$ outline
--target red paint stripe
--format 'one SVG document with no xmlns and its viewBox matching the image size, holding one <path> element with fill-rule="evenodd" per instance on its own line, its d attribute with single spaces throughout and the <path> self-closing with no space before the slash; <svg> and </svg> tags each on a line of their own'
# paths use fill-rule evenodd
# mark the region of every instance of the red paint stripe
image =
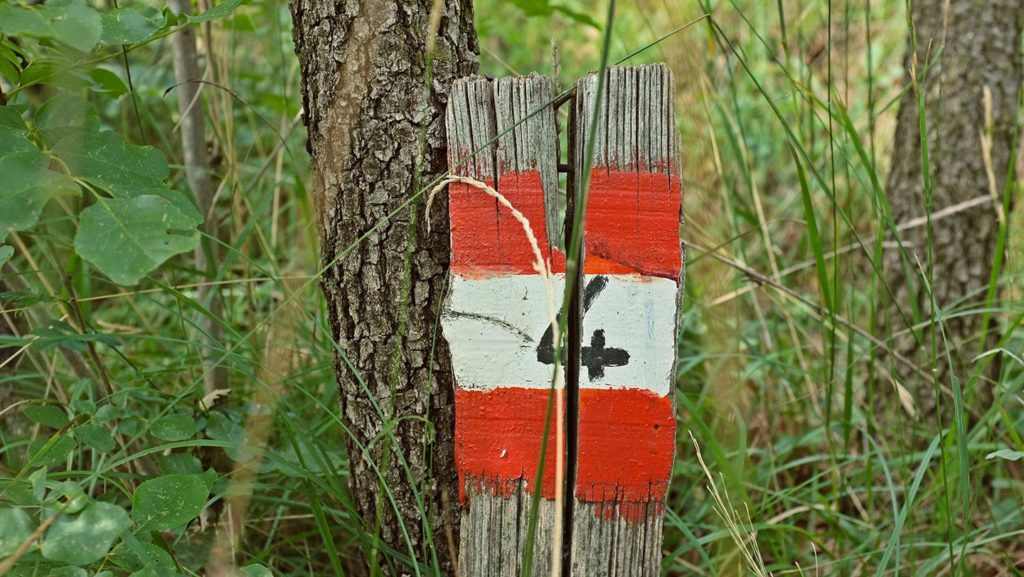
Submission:
<svg viewBox="0 0 1024 577">
<path fill-rule="evenodd" d="M 599 167 L 592 170 L 586 218 L 584 272 L 591 274 L 612 274 L 635 273 L 678 280 L 681 268 L 681 252 L 679 236 L 680 216 L 682 197 L 679 177 L 675 174 L 671 179 L 665 172 L 625 171 Z"/>
<path fill-rule="evenodd" d="M 604 504 L 599 512 L 605 516 L 617 515 L 632 521 L 638 521 L 650 514 L 660 514 L 671 477 L 674 458 L 676 423 L 671 399 L 640 389 L 581 389 L 579 399 L 578 458 L 575 494 L 579 500 Z"/>
<path fill-rule="evenodd" d="M 473 278 L 482 278 L 499 274 L 536 274 L 533 268 L 534 256 L 522 226 L 512 215 L 510 211 L 485 192 L 466 184 L 452 183 L 449 187 L 449 204 L 452 250 L 451 271 L 457 275 Z M 543 254 L 555 272 L 564 272 L 564 258 L 557 249 L 550 249 L 546 231 L 544 197 L 540 174 L 536 171 L 501 174 L 498 190 L 528 219 Z M 487 184 L 493 187 L 493 182 L 488 179 Z"/>
<path fill-rule="evenodd" d="M 483 391 L 455 388 L 456 427 L 455 438 L 455 453 L 460 482 L 460 497 L 465 503 L 467 483 L 478 483 L 493 493 L 509 497 L 521 480 L 525 480 L 528 491 L 532 493 L 540 453 L 546 414 L 550 393 L 549 389 L 528 389 L 517 386 Z M 555 415 L 553 409 L 541 489 L 542 496 L 547 499 L 555 499 Z"/>
</svg>

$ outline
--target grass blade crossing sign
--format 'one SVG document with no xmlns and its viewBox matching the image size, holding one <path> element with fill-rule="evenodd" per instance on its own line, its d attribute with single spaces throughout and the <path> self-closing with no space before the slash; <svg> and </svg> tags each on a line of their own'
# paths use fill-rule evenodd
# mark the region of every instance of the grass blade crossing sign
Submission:
<svg viewBox="0 0 1024 577">
<path fill-rule="evenodd" d="M 596 75 L 582 79 L 577 86 L 569 144 L 576 160 L 582 156 L 591 119 L 599 115 L 581 255 L 582 273 L 569 308 L 569 320 L 565 351 L 567 410 L 546 420 L 552 395 L 552 377 L 558 349 L 549 313 L 551 286 L 558 301 L 567 282 L 558 188 L 558 140 L 550 79 L 534 75 L 492 81 L 476 77 L 460 80 L 452 89 L 447 118 L 450 165 L 454 174 L 483 182 L 527 219 L 547 266 L 539 273 L 521 223 L 498 199 L 462 182 L 449 185 L 452 259 L 450 285 L 441 324 L 452 354 L 456 385 L 456 455 L 462 508 L 460 575 L 520 575 L 532 497 L 539 492 L 538 529 L 531 563 L 534 576 L 567 570 L 574 575 L 657 575 L 659 570 L 662 519 L 675 449 L 673 386 L 676 324 L 683 265 L 679 238 L 682 192 L 675 137 L 671 74 L 664 65 L 608 69 L 608 97 L 596 110 L 593 96 Z M 577 164 L 568 175 L 570 193 L 581 167 Z M 537 487 L 534 479 L 544 453 L 543 476 Z"/>
</svg>

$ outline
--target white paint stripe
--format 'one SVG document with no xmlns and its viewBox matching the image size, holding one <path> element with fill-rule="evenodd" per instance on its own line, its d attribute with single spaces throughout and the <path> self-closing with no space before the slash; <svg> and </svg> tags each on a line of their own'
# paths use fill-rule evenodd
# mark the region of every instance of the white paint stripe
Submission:
<svg viewBox="0 0 1024 577">
<path fill-rule="evenodd" d="M 553 366 L 538 360 L 537 349 L 549 324 L 546 301 L 547 294 L 542 278 L 536 275 L 518 275 L 473 279 L 452 275 L 448 298 L 442 319 L 442 327 L 451 351 L 457 386 L 464 389 L 489 390 L 498 387 L 546 388 L 550 386 Z M 667 395 L 673 382 L 672 371 L 676 353 L 675 331 L 677 283 L 669 279 L 636 275 L 599 275 L 608 278 L 606 286 L 594 299 L 582 322 L 580 387 L 599 389 L 630 388 L 647 390 L 660 396 Z M 594 361 L 598 352 L 594 338 L 596 331 L 603 331 L 604 341 L 602 356 L 614 365 L 616 355 L 622 363 L 622 350 L 629 355 L 624 365 L 612 366 Z M 551 278 L 557 296 L 562 295 L 565 279 L 561 273 Z M 589 360 L 605 374 L 600 375 L 587 366 Z M 593 281 L 598 275 L 587 275 L 585 283 Z"/>
<path fill-rule="evenodd" d="M 547 293 L 542 276 L 524 275 L 469 279 L 451 274 L 448 299 L 442 317 L 442 328 L 450 347 L 457 386 L 464 389 L 485 390 L 502 387 L 546 388 L 550 386 L 554 366 L 537 361 L 537 348 L 550 323 L 547 311 Z M 564 273 L 552 276 L 556 298 L 560 301 L 565 282 Z"/>
<path fill-rule="evenodd" d="M 591 347 L 595 332 L 603 329 L 605 350 L 612 349 L 624 350 L 630 355 L 625 366 L 603 366 L 604 375 L 592 379 L 584 363 L 587 359 L 586 349 L 582 349 L 583 355 L 580 372 L 580 388 L 629 388 L 646 389 L 660 396 L 667 395 L 674 380 L 672 370 L 676 354 L 675 341 L 676 298 L 678 289 L 677 283 L 669 279 L 636 275 L 603 275 L 609 281 L 582 318 L 582 347 Z M 593 280 L 598 275 L 587 275 L 585 285 Z"/>
</svg>

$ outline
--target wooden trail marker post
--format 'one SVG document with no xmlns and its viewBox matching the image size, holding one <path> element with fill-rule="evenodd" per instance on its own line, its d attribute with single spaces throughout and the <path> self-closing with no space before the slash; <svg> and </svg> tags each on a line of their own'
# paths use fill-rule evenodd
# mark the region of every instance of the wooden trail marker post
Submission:
<svg viewBox="0 0 1024 577">
<path fill-rule="evenodd" d="M 666 66 L 609 67 L 603 103 L 595 110 L 596 73 L 578 81 L 571 122 L 572 178 L 579 178 L 587 140 L 595 138 L 579 278 L 569 312 L 564 390 L 551 392 L 554 359 L 547 286 L 532 264 L 535 258 L 520 222 L 494 198 L 463 182 L 449 185 L 452 252 L 450 287 L 441 320 L 451 350 L 456 383 L 456 453 L 462 509 L 459 568 L 461 577 L 517 576 L 521 573 L 532 495 L 541 493 L 531 574 L 567 576 L 654 576 L 660 573 L 663 514 L 675 451 L 674 386 L 676 322 L 682 290 L 683 261 L 679 233 L 682 193 L 674 119 L 672 76 Z M 453 85 L 447 115 L 449 162 L 454 174 L 482 181 L 505 197 L 529 222 L 549 268 L 558 310 L 566 281 L 558 191 L 558 142 L 551 79 L 537 75 L 489 80 L 472 76 Z M 542 482 L 535 487 L 549 401 L 564 393 L 565 414 L 551 413 Z M 564 423 L 564 498 L 556 478 L 558 447 L 557 423 Z M 596 115 L 597 133 L 586 134 Z"/>
</svg>

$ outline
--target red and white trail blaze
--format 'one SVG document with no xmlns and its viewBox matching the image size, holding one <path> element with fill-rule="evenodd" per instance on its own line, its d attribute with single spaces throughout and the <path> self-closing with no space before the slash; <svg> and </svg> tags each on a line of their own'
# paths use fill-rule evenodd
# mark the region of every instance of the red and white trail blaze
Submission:
<svg viewBox="0 0 1024 577">
<path fill-rule="evenodd" d="M 605 278 L 603 289 L 583 315 L 575 496 L 578 501 L 601 504 L 595 511 L 605 517 L 619 516 L 637 522 L 647 515 L 661 513 L 671 475 L 675 443 L 675 420 L 670 388 L 674 380 L 676 300 L 682 263 L 679 238 L 681 191 L 678 178 L 671 171 L 651 172 L 598 167 L 592 171 L 585 234 L 583 269 L 586 288 Z M 625 349 L 629 356 L 627 365 L 601 368 L 588 363 L 598 345 L 603 350 Z"/>
<path fill-rule="evenodd" d="M 609 504 L 600 513 L 634 519 L 647 513 L 649 503 L 662 504 L 671 474 L 674 451 L 675 419 L 669 391 L 675 354 L 675 311 L 681 262 L 678 235 L 680 200 L 679 185 L 663 173 L 611 171 L 600 167 L 593 173 L 585 235 L 583 340 L 581 348 L 577 476 L 574 494 L 579 501 Z M 520 482 L 531 492 L 542 443 L 553 366 L 537 354 L 549 323 L 544 282 L 532 268 L 533 256 L 518 223 L 492 198 L 463 184 L 450 186 L 452 245 L 452 278 L 442 327 L 451 349 L 456 380 L 456 455 L 463 500 L 470 484 L 509 497 Z M 502 179 L 501 193 L 528 218 L 553 268 L 557 296 L 564 285 L 564 256 L 549 245 L 545 229 L 544 195 L 536 175 L 528 173 Z M 541 494 L 545 499 L 554 499 L 555 420 L 551 421 Z"/>
<path fill-rule="evenodd" d="M 584 238 L 580 306 L 575 481 L 565 492 L 576 504 L 575 527 L 589 519 L 643 525 L 652 519 L 660 544 L 660 523 L 674 458 L 676 428 L 672 395 L 677 307 L 682 261 L 679 233 L 682 195 L 671 116 L 657 98 L 670 102 L 670 83 L 643 80 L 668 71 L 654 68 L 636 72 L 625 69 L 621 78 L 640 78 L 623 84 L 623 91 L 641 87 L 637 117 L 618 109 L 602 112 L 603 127 L 598 132 L 599 149 L 591 175 Z M 471 508 L 475 494 L 512 498 L 521 489 L 552 501 L 561 489 L 555 484 L 556 418 L 551 416 L 542 482 L 535 487 L 553 376 L 553 356 L 545 280 L 533 269 L 534 256 L 519 223 L 494 198 L 464 183 L 450 184 L 451 282 L 441 323 L 451 351 L 456 385 L 456 457 L 462 502 Z M 553 149 L 522 160 L 534 151 L 531 147 L 511 146 L 499 136 L 495 155 L 477 155 L 471 164 L 451 163 L 455 171 L 488 181 L 527 218 L 550 268 L 556 297 L 560 301 L 565 283 L 565 257 L 548 236 L 561 228 L 548 222 L 558 180 L 552 176 L 556 160 Z M 466 147 L 480 148 L 489 134 L 486 124 L 473 125 L 470 119 L 449 118 L 449 144 L 453 162 L 470 155 Z M 502 134 L 503 105 L 501 86 L 495 89 L 493 101 L 472 94 L 475 84 L 466 86 L 468 102 L 497 107 L 497 133 Z M 537 142 L 554 142 L 553 114 L 550 123 Z M 625 128 L 614 127 L 616 115 L 626 115 Z M 594 112 L 581 106 L 578 123 Z"/>
<path fill-rule="evenodd" d="M 521 223 L 496 198 L 463 182 L 449 185 L 451 251 L 450 282 L 441 324 L 451 353 L 455 385 L 455 455 L 462 507 L 460 571 L 466 576 L 519 574 L 525 561 L 530 520 L 535 519 L 537 553 L 531 557 L 533 575 L 555 574 L 560 568 L 580 577 L 652 577 L 659 574 L 664 510 L 675 454 L 674 382 L 677 310 L 683 264 L 680 237 L 682 193 L 674 119 L 672 74 L 664 65 L 608 68 L 605 97 L 596 107 L 597 75 L 592 74 L 578 81 L 570 130 L 577 172 L 584 154 L 592 151 L 578 293 L 568 319 L 573 383 L 552 395 L 555 355 L 548 299 L 552 287 L 560 311 L 566 280 L 566 257 L 558 247 L 558 141 L 551 79 L 536 75 L 489 80 L 472 76 L 453 85 L 445 122 L 452 173 L 488 183 L 527 219 L 553 278 L 545 279 L 534 269 L 534 255 Z M 558 460 L 565 464 L 566 486 L 555 479 Z M 536 509 L 526 493 L 542 497 Z"/>
<path fill-rule="evenodd" d="M 534 257 L 521 226 L 495 199 L 466 184 L 451 184 L 448 190 L 452 245 L 451 284 L 442 323 L 451 350 L 456 384 L 456 458 L 460 481 L 460 495 L 465 501 L 468 484 L 474 483 L 508 497 L 520 482 L 532 493 L 540 455 L 553 367 L 537 360 L 537 347 L 550 323 L 545 282 L 533 268 Z M 538 173 L 503 173 L 499 191 L 529 220 L 540 247 L 554 272 L 551 281 L 560 300 L 564 285 L 564 255 L 549 246 L 545 224 L 544 193 Z M 555 418 L 549 430 L 542 494 L 546 499 L 555 499 Z"/>
</svg>

